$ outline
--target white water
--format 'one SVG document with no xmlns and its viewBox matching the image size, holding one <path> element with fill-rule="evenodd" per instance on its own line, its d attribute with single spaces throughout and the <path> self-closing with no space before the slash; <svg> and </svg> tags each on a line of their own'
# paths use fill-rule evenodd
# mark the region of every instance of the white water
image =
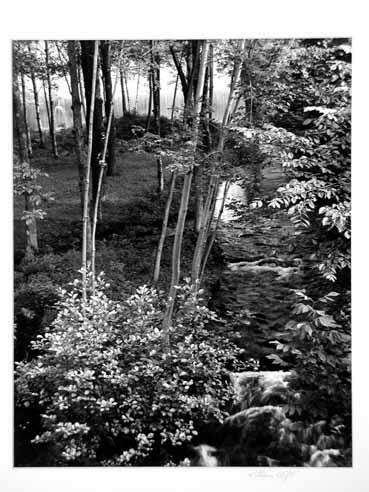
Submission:
<svg viewBox="0 0 369 492">
<path fill-rule="evenodd" d="M 237 215 L 232 208 L 231 204 L 235 202 L 239 202 L 242 204 L 246 204 L 246 191 L 238 182 L 234 182 L 230 184 L 226 197 L 224 209 L 221 218 L 222 222 L 228 223 L 236 219 Z M 225 186 L 226 182 L 223 182 L 219 187 L 215 210 L 215 216 L 216 218 L 219 214 L 224 194 Z"/>
</svg>

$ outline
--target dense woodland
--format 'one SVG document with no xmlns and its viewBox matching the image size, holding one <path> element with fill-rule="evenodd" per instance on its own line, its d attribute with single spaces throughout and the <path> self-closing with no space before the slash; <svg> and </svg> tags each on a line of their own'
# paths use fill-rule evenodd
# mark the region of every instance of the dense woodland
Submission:
<svg viewBox="0 0 369 492">
<path fill-rule="evenodd" d="M 351 44 L 349 39 L 317 39 L 13 41 L 14 224 L 14 464 L 20 466 L 351 466 L 351 313 L 350 309 L 351 103 Z M 63 104 L 59 88 L 68 90 L 68 109 Z M 220 100 L 217 90 L 222 83 L 224 97 Z"/>
</svg>

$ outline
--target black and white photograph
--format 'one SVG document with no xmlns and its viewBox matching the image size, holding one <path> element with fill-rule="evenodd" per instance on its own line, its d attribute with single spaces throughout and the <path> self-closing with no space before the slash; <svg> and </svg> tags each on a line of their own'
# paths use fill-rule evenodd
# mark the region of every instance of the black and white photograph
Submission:
<svg viewBox="0 0 369 492">
<path fill-rule="evenodd" d="M 344 38 L 285 39 L 81 40 L 13 40 L 14 172 L 15 466 L 275 466 L 351 467 L 350 246 L 351 39 Z"/>
<path fill-rule="evenodd" d="M 352 89 L 363 80 L 352 67 L 358 45 L 351 29 L 281 30 L 248 30 L 244 8 L 245 29 L 205 29 L 206 18 L 192 14 L 204 31 L 187 29 L 135 30 L 141 17 L 128 16 L 117 30 L 118 20 L 91 33 L 74 17 L 72 35 L 54 10 L 47 29 L 15 30 L 7 46 L 9 113 L 5 114 L 9 152 L 9 230 L 11 264 L 6 263 L 12 283 L 9 292 L 9 336 L 4 345 L 8 357 L 3 380 L 10 385 L 3 392 L 11 402 L 5 490 L 23 490 L 29 476 L 30 491 L 63 490 L 100 490 L 104 485 L 92 476 L 103 471 L 107 490 L 203 490 L 237 489 L 258 491 L 268 483 L 275 491 L 294 483 L 293 489 L 313 487 L 317 490 L 366 490 L 361 454 L 369 451 L 360 418 L 368 404 L 357 399 L 365 390 L 365 369 L 357 352 L 367 350 L 357 334 L 367 323 L 358 313 L 352 262 L 358 266 L 356 229 L 365 229 L 365 216 L 352 218 L 352 195 L 355 213 L 363 209 L 351 178 L 365 162 L 355 149 L 355 112 L 362 101 Z M 141 487 L 127 476 L 137 477 L 161 476 Z M 76 473 L 87 478 L 78 484 L 72 478 Z"/>
</svg>

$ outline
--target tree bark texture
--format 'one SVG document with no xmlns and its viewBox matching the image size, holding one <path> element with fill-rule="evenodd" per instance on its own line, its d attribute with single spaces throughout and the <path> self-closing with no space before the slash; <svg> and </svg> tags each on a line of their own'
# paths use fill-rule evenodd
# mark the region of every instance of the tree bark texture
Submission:
<svg viewBox="0 0 369 492">
<path fill-rule="evenodd" d="M 153 110 L 155 126 L 155 133 L 160 136 L 160 73 L 160 55 L 157 48 L 157 42 L 153 41 L 150 41 L 151 49 L 151 63 L 152 83 L 153 105 Z"/>
<path fill-rule="evenodd" d="M 91 242 L 91 231 L 90 194 L 90 174 L 93 151 L 93 147 L 94 127 L 93 129 L 96 98 L 96 94 L 98 82 L 97 70 L 98 52 L 98 41 L 81 41 L 82 55 L 82 68 L 86 71 L 85 80 L 86 99 L 88 114 L 88 150 L 86 167 L 85 186 L 85 192 L 83 208 L 83 230 L 82 253 L 82 286 L 83 308 L 83 314 L 85 317 L 85 308 L 87 300 L 87 261 L 88 243 Z M 91 97 L 87 98 L 87 93 Z M 85 47 L 85 53 L 82 52 Z M 89 80 L 90 85 L 87 84 Z"/>
<path fill-rule="evenodd" d="M 41 123 L 40 108 L 38 93 L 36 79 L 34 70 L 31 63 L 30 68 L 30 74 L 32 85 L 33 90 L 34 102 L 36 117 L 38 131 L 39 137 L 39 143 L 41 148 L 45 147 L 44 146 L 44 143 Z M 31 48 L 28 44 L 28 50 L 31 55 Z"/>
<path fill-rule="evenodd" d="M 153 278 L 153 284 L 157 285 L 159 279 L 162 254 L 166 235 L 171 204 L 172 202 L 175 186 L 176 181 L 177 171 L 173 171 L 171 174 L 170 184 L 168 197 L 166 203 L 163 221 L 161 234 L 156 255 L 154 271 Z"/>
<path fill-rule="evenodd" d="M 148 132 L 150 131 L 150 127 L 152 110 L 152 91 L 153 93 L 152 84 L 152 71 L 153 70 L 149 69 L 148 81 L 149 83 L 149 97 L 148 108 L 146 124 L 146 132 Z"/>
<path fill-rule="evenodd" d="M 48 85 L 49 101 L 50 123 L 50 135 L 52 150 L 54 157 L 58 158 L 57 146 L 56 141 L 55 125 L 54 116 L 54 109 L 52 95 L 52 91 L 51 78 L 49 66 L 49 52 L 48 41 L 45 40 L 45 49 L 46 69 L 47 81 Z"/>
<path fill-rule="evenodd" d="M 24 73 L 22 67 L 21 70 L 21 77 L 22 95 L 23 117 L 26 136 L 27 149 L 29 158 L 32 158 L 32 150 L 31 137 L 28 123 L 27 112 L 26 92 L 25 85 L 25 78 Z"/>
<path fill-rule="evenodd" d="M 73 130 L 75 141 L 75 148 L 77 163 L 79 174 L 79 185 L 80 193 L 81 209 L 83 212 L 83 204 L 85 192 L 85 186 L 86 164 L 83 154 L 83 142 L 84 138 L 83 135 L 82 112 L 81 113 L 82 103 L 80 97 L 77 55 L 78 57 L 77 41 L 68 41 L 68 48 L 69 66 L 71 82 L 72 100 L 73 124 Z"/>
<path fill-rule="evenodd" d="M 92 125 L 93 125 L 91 164 L 91 183 L 92 195 L 91 210 L 93 210 L 96 198 L 98 186 L 100 170 L 99 160 L 103 150 L 104 141 L 103 137 L 104 133 L 102 113 L 103 115 L 103 101 L 101 96 L 99 76 L 96 76 L 96 85 L 94 97 L 94 108 Z M 91 100 L 93 81 L 93 69 L 94 51 L 95 41 L 80 41 L 81 45 L 81 62 L 84 80 L 86 107 L 87 125 L 90 129 Z"/>
<path fill-rule="evenodd" d="M 113 108 L 112 104 L 113 100 L 113 89 L 111 73 L 111 45 L 110 41 L 102 41 L 100 45 L 101 61 L 102 72 L 105 89 L 105 110 L 106 120 L 109 118 L 110 112 Z M 107 176 L 113 176 L 115 172 L 115 150 L 116 128 L 115 120 L 113 111 L 111 118 L 111 126 L 108 139 L 107 154 L 106 162 L 107 164 Z"/>
<path fill-rule="evenodd" d="M 122 69 L 120 69 L 120 80 L 121 88 L 122 106 L 122 115 L 125 116 L 126 116 L 127 112 L 127 105 L 125 89 L 124 74 Z"/>
</svg>

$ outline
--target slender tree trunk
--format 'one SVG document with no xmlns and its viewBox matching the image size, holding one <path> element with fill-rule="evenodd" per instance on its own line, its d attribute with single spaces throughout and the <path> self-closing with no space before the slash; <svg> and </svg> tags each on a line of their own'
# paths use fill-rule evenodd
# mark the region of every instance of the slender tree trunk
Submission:
<svg viewBox="0 0 369 492">
<path fill-rule="evenodd" d="M 129 113 L 131 112 L 130 103 L 130 101 L 128 87 L 127 75 L 125 69 L 123 69 L 123 74 L 125 87 L 126 97 L 128 112 Z"/>
<path fill-rule="evenodd" d="M 45 48 L 46 66 L 46 70 L 48 86 L 49 97 L 50 119 L 50 134 L 52 149 L 53 154 L 55 158 L 58 158 L 55 129 L 54 112 L 53 102 L 52 95 L 52 90 L 50 73 L 49 66 L 49 54 L 48 41 L 45 40 Z"/>
<path fill-rule="evenodd" d="M 170 341 L 169 332 L 172 321 L 173 312 L 176 298 L 176 288 L 179 284 L 181 268 L 181 252 L 185 222 L 187 213 L 193 173 L 192 167 L 185 175 L 183 185 L 180 205 L 179 209 L 172 255 L 172 273 L 167 308 L 163 320 L 163 345 L 165 349 L 169 349 Z M 196 152 L 198 143 L 198 138 L 199 116 L 201 108 L 201 103 L 200 98 L 203 91 L 206 63 L 208 51 L 208 45 L 207 41 L 203 41 L 200 66 L 194 107 L 193 134 L 194 152 Z"/>
<path fill-rule="evenodd" d="M 21 100 L 18 82 L 18 76 L 16 64 L 14 62 L 13 71 L 13 79 L 12 83 L 13 93 L 13 109 L 14 125 L 16 128 L 18 138 L 19 146 L 18 150 L 20 162 L 29 164 L 29 158 L 27 144 L 27 136 L 22 109 Z M 26 236 L 25 258 L 27 261 L 33 258 L 38 251 L 38 244 L 37 223 L 34 214 L 34 205 L 31 198 L 31 195 L 25 193 L 25 208 L 26 212 L 31 212 L 26 222 L 25 220 Z"/>
<path fill-rule="evenodd" d="M 49 108 L 47 95 L 46 88 L 45 80 L 43 79 L 42 78 L 43 90 L 44 98 L 46 110 L 48 123 L 49 129 L 50 132 L 51 121 L 50 120 L 50 112 Z"/>
<path fill-rule="evenodd" d="M 156 41 L 150 41 L 151 51 L 151 67 L 152 77 L 153 99 L 153 109 L 155 125 L 155 133 L 160 136 L 160 56 L 156 46 Z"/>
<path fill-rule="evenodd" d="M 154 271 L 153 278 L 153 284 L 157 285 L 159 279 L 160 271 L 161 259 L 165 240 L 170 210 L 171 205 L 173 197 L 175 186 L 176 181 L 177 171 L 173 171 L 171 174 L 169 193 L 166 204 L 161 234 L 156 255 Z"/>
<path fill-rule="evenodd" d="M 123 71 L 124 70 L 120 69 L 120 80 L 121 88 L 122 106 L 122 114 L 124 117 L 127 113 L 127 105 L 125 89 L 124 84 L 125 86 L 124 80 L 124 76 Z"/>
<path fill-rule="evenodd" d="M 153 91 L 152 86 L 152 72 L 150 68 L 148 77 L 149 87 L 149 95 L 148 110 L 146 124 L 146 132 L 149 132 L 150 128 L 151 119 L 152 107 L 152 95 Z"/>
<path fill-rule="evenodd" d="M 182 57 L 181 55 L 181 60 L 179 60 L 176 51 L 174 50 L 174 46 L 171 44 L 169 47 L 175 66 L 177 70 L 178 76 L 181 82 L 181 85 L 184 99 L 185 103 L 186 101 L 188 90 L 188 84 L 186 76 L 184 72 L 181 63 Z"/>
<path fill-rule="evenodd" d="M 69 66 L 71 82 L 72 100 L 73 124 L 73 129 L 75 141 L 75 149 L 79 174 L 79 184 L 81 204 L 81 210 L 83 211 L 84 198 L 85 194 L 85 189 L 86 163 L 83 157 L 83 134 L 82 115 L 81 111 L 82 105 L 80 96 L 78 76 L 77 53 L 76 41 L 68 41 L 68 48 Z"/>
<path fill-rule="evenodd" d="M 93 210 L 96 199 L 100 172 L 100 157 L 102 153 L 104 144 L 103 137 L 104 133 L 102 113 L 103 105 L 101 94 L 99 77 L 97 75 L 96 82 L 93 118 L 93 130 L 92 149 L 91 164 L 92 198 L 91 209 Z M 81 60 L 84 79 L 85 94 L 87 105 L 87 116 L 88 126 L 90 129 L 90 108 L 93 69 L 94 51 L 95 41 L 80 41 L 81 45 Z"/>
<path fill-rule="evenodd" d="M 188 66 L 191 70 L 188 74 L 189 78 L 188 83 L 188 88 L 185 102 L 184 113 L 185 122 L 190 126 L 194 125 L 193 124 L 193 117 L 197 118 L 195 107 L 197 103 L 196 98 L 196 91 L 199 74 L 200 57 L 201 41 L 191 41 L 191 47 L 189 47 L 189 52 L 187 56 L 187 60 Z M 198 97 L 201 98 L 202 94 Z"/>
<path fill-rule="evenodd" d="M 239 46 L 239 58 L 235 62 L 231 84 L 227 102 L 222 121 L 218 144 L 218 148 L 219 152 L 223 152 L 226 135 L 226 128 L 230 120 L 234 109 L 233 105 L 235 97 L 235 91 L 239 81 L 241 72 L 242 65 L 242 61 L 241 57 L 245 47 L 245 40 L 241 40 Z"/>
<path fill-rule="evenodd" d="M 208 106 L 208 110 L 209 120 L 211 121 L 213 117 L 213 109 L 214 87 L 214 63 L 213 50 L 213 46 L 214 45 L 210 44 L 209 49 L 209 89 Z"/>
<path fill-rule="evenodd" d="M 107 165 L 106 160 L 111 131 L 112 129 L 114 110 L 114 98 L 116 91 L 120 66 L 120 60 L 119 62 L 119 66 L 117 70 L 115 81 L 114 88 L 111 92 L 110 103 L 110 107 L 105 109 L 108 115 L 107 124 L 104 142 L 104 146 L 101 158 L 99 162 L 100 170 L 98 181 L 97 192 L 93 210 L 92 230 L 91 239 L 92 244 L 91 253 L 91 262 L 92 284 L 92 294 L 95 295 L 95 268 L 96 246 L 96 235 L 97 219 L 100 201 L 100 197 L 103 183 L 104 170 Z"/>
<path fill-rule="evenodd" d="M 177 286 L 178 286 L 180 280 L 181 264 L 181 253 L 184 229 L 187 212 L 193 172 L 191 171 L 185 175 L 183 184 L 180 207 L 179 209 L 172 254 L 172 273 L 167 305 L 163 320 L 163 345 L 165 349 L 168 349 L 170 345 L 170 339 L 169 332 L 172 320 L 173 312 L 175 303 Z"/>
<path fill-rule="evenodd" d="M 25 82 L 25 78 L 23 70 L 21 68 L 21 76 L 22 96 L 23 114 L 25 133 L 26 131 L 26 139 L 28 155 L 29 158 L 32 158 L 33 153 L 32 152 L 31 136 L 27 119 L 27 110 L 26 97 Z"/>
<path fill-rule="evenodd" d="M 201 117 L 203 124 L 203 128 L 204 132 L 203 139 L 204 149 L 205 147 L 206 151 L 211 151 L 212 142 L 210 130 L 210 119 L 209 115 L 210 113 L 209 106 L 210 108 L 209 99 L 209 89 L 210 69 L 208 64 L 206 72 L 203 97 L 201 113 Z"/>
<path fill-rule="evenodd" d="M 159 195 L 163 192 L 164 186 L 164 177 L 163 164 L 161 156 L 158 156 L 156 160 L 157 160 L 157 191 Z"/>
<path fill-rule="evenodd" d="M 175 110 L 176 102 L 177 89 L 178 87 L 179 76 L 177 73 L 176 79 L 174 91 L 173 98 L 172 106 L 171 111 L 171 123 L 173 123 Z"/>
<path fill-rule="evenodd" d="M 105 89 L 105 110 L 106 118 L 110 117 L 110 112 L 113 107 L 113 90 L 111 72 L 111 41 L 102 41 L 100 46 L 101 52 L 101 64 Z M 115 172 L 115 147 L 116 129 L 114 113 L 112 113 L 111 120 L 111 127 L 108 138 L 107 157 L 106 161 L 107 165 L 107 176 L 113 176 Z"/>
<path fill-rule="evenodd" d="M 84 317 L 85 315 L 85 308 L 87 301 L 87 246 L 91 238 L 88 238 L 88 231 L 91 223 L 89 210 L 90 200 L 90 194 L 89 189 L 91 164 L 93 152 L 93 134 L 94 114 L 96 94 L 97 78 L 98 41 L 81 41 L 82 51 L 82 61 L 83 59 L 83 48 L 85 48 L 85 64 L 84 68 L 86 72 L 85 79 L 85 85 L 88 116 L 87 115 L 88 127 L 88 151 L 86 168 L 84 205 L 83 214 L 82 269 L 82 290 Z M 93 50 L 93 60 L 90 59 L 91 53 L 91 47 Z M 91 73 L 88 73 L 91 65 Z M 92 84 L 88 87 L 88 81 Z M 84 42 L 86 45 L 82 46 Z M 87 94 L 90 96 L 89 100 Z"/>
<path fill-rule="evenodd" d="M 84 121 L 87 127 L 87 117 L 85 100 L 83 82 L 81 74 L 80 55 L 78 51 L 78 61 L 77 65 L 78 71 L 77 69 L 78 81 L 78 85 L 80 96 L 80 100 L 82 105 L 82 109 Z"/>
<path fill-rule="evenodd" d="M 203 218 L 200 231 L 197 240 L 192 265 L 192 271 L 191 275 L 193 284 L 199 283 L 201 264 L 203 259 L 204 251 L 213 217 L 219 178 L 213 175 L 210 179 L 206 201 L 203 213 Z"/>
<path fill-rule="evenodd" d="M 134 109 L 134 113 L 137 114 L 138 110 L 138 101 L 139 89 L 141 74 L 141 66 L 139 66 L 138 71 L 137 79 L 136 92 L 135 102 Z"/>
<path fill-rule="evenodd" d="M 207 263 L 214 243 L 219 226 L 221 218 L 224 208 L 225 202 L 229 188 L 230 183 L 227 181 L 225 185 L 221 205 L 219 212 L 217 217 L 215 226 L 211 235 L 205 252 L 204 257 L 201 268 L 200 279 L 200 284 L 201 284 L 204 274 Z"/>
<path fill-rule="evenodd" d="M 200 165 L 194 168 L 194 177 L 195 199 L 195 232 L 199 234 L 202 226 L 202 222 L 204 218 L 203 189 L 203 167 Z M 205 124 L 205 118 L 207 121 L 206 107 L 208 84 L 208 80 L 209 72 L 207 63 L 204 69 L 203 79 L 203 87 L 201 95 L 195 94 L 194 97 L 196 103 L 200 109 L 199 117 L 197 125 L 198 130 L 204 128 Z M 198 44 L 193 46 L 194 57 L 199 60 L 200 41 Z M 200 72 L 200 66 L 194 69 L 195 73 L 193 77 L 197 82 Z M 199 142 L 203 143 L 203 138 L 199 138 Z"/>
<path fill-rule="evenodd" d="M 250 82 L 250 109 L 249 120 L 250 126 L 253 126 L 253 89 L 251 79 Z"/>
<path fill-rule="evenodd" d="M 43 148 L 44 146 L 43 136 L 41 124 L 40 109 L 36 79 L 34 70 L 31 64 L 30 69 L 30 75 L 33 89 L 34 101 L 36 117 L 37 124 L 39 136 L 40 147 Z M 31 48 L 28 44 L 28 50 L 30 54 L 32 53 Z"/>
</svg>

